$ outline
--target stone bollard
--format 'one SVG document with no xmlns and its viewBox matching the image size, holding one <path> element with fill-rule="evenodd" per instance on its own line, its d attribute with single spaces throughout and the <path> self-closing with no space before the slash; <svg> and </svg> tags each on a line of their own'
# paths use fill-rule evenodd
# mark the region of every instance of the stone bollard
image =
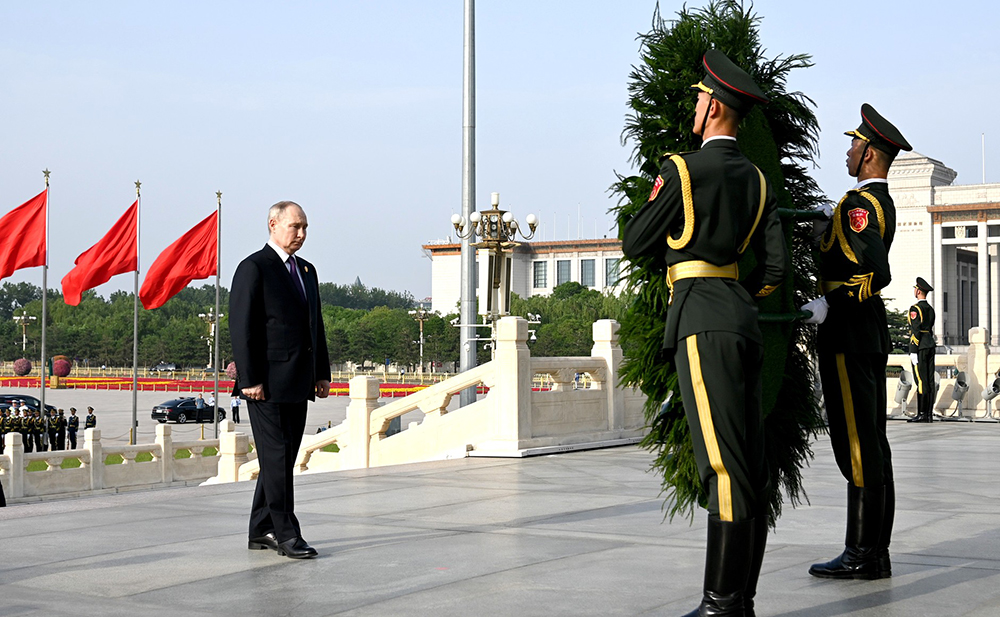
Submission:
<svg viewBox="0 0 1000 617">
<path fill-rule="evenodd" d="M 351 401 L 347 409 L 347 417 L 348 427 L 346 443 L 340 444 L 342 460 L 341 469 L 352 469 L 365 468 L 369 467 L 371 440 L 371 433 L 370 428 L 372 412 L 378 407 L 379 389 L 379 380 L 370 376 L 356 376 L 349 381 L 349 394 Z"/>
<path fill-rule="evenodd" d="M 497 366 L 495 392 L 491 392 L 491 396 L 497 396 L 496 408 L 499 415 L 499 425 L 498 436 L 500 441 L 507 442 L 512 449 L 519 449 L 522 442 L 532 437 L 531 416 L 532 377 L 530 352 L 527 346 L 528 324 L 522 317 L 502 317 L 497 324 L 497 345 L 494 360 Z"/>
<path fill-rule="evenodd" d="M 103 448 L 101 442 L 101 433 L 100 429 L 94 428 L 85 429 L 84 449 L 88 451 L 90 455 L 90 462 L 88 467 L 90 474 L 90 486 L 91 490 L 98 490 L 104 488 L 104 463 Z"/>
<path fill-rule="evenodd" d="M 164 423 L 162 424 L 157 424 L 155 442 L 161 447 L 161 482 L 168 484 L 173 481 L 173 475 L 174 455 L 172 441 L 172 427 Z"/>
<path fill-rule="evenodd" d="M 604 359 L 607 365 L 607 372 L 603 381 L 599 386 L 607 392 L 608 415 L 608 430 L 624 429 L 624 390 L 618 386 L 618 373 L 623 357 L 618 334 L 620 325 L 616 320 L 597 320 L 592 327 L 594 345 L 592 349 L 592 357 L 600 357 Z"/>
<path fill-rule="evenodd" d="M 10 466 L 6 475 L 8 491 L 6 495 L 10 498 L 24 497 L 24 480 L 25 470 L 23 436 L 18 432 L 6 434 L 6 442 L 3 454 L 9 458 L 10 462 Z"/>
<path fill-rule="evenodd" d="M 229 419 L 220 422 L 219 456 L 217 482 L 239 482 L 239 467 L 249 461 L 249 436 L 245 433 L 235 431 L 235 424 Z"/>
</svg>

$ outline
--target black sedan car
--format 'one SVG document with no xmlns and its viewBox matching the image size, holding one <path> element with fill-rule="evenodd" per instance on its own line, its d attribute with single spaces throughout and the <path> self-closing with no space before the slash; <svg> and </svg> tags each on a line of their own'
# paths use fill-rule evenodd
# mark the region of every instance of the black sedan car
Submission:
<svg viewBox="0 0 1000 617">
<path fill-rule="evenodd" d="M 8 394 L 0 394 L 0 407 L 9 408 L 12 403 L 17 400 L 23 400 L 26 406 L 33 410 L 38 410 L 39 408 L 40 402 L 38 398 L 31 396 L 16 394 Z M 50 413 L 56 411 L 56 407 L 46 404 L 46 410 Z"/>
<path fill-rule="evenodd" d="M 206 404 L 200 411 L 197 407 L 195 399 L 190 396 L 170 400 L 156 406 L 152 409 L 151 418 L 161 423 L 171 421 L 182 424 L 189 422 L 214 422 L 212 415 L 212 407 Z M 225 410 L 219 409 L 219 421 L 225 419 L 226 415 Z"/>
</svg>

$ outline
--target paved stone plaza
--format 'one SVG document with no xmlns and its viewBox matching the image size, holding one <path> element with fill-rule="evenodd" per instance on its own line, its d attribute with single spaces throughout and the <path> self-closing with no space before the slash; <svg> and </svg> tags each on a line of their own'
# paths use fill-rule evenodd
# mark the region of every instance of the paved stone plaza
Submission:
<svg viewBox="0 0 1000 617">
<path fill-rule="evenodd" d="M 651 456 L 635 446 L 526 459 L 468 459 L 298 477 L 298 511 L 307 538 L 321 553 L 317 560 L 294 562 L 267 551 L 246 551 L 246 528 L 253 483 L 167 489 L 13 505 L 0 511 L 0 612 L 1 616 L 158 615 L 373 615 L 496 616 L 679 615 L 696 606 L 701 593 L 705 517 L 700 511 L 693 526 L 683 519 L 663 524 L 657 477 L 645 472 Z M 930 426 L 891 422 L 898 497 L 892 580 L 842 582 L 816 579 L 805 573 L 810 563 L 833 557 L 843 548 L 845 484 L 836 469 L 825 436 L 815 445 L 816 457 L 804 476 L 812 504 L 786 510 L 769 542 L 758 598 L 758 615 L 809 616 L 1000 615 L 1000 493 L 997 476 L 1000 425 L 939 422 Z"/>
</svg>

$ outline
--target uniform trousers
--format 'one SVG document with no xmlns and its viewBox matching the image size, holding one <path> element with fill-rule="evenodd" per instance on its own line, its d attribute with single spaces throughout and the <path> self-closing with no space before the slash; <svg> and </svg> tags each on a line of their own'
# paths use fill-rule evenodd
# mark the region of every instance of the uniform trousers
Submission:
<svg viewBox="0 0 1000 617">
<path fill-rule="evenodd" d="M 933 408 L 935 400 L 935 384 L 934 380 L 935 364 L 935 348 L 917 350 L 918 362 L 913 369 L 918 388 L 917 400 L 918 404 L 918 417 L 930 420 L 933 415 Z"/>
<path fill-rule="evenodd" d="M 874 488 L 893 481 L 891 453 L 886 433 L 887 416 L 886 412 L 887 398 L 885 373 L 888 355 L 875 353 L 837 353 L 820 351 L 819 364 L 832 447 L 839 470 L 852 486 Z"/>
<path fill-rule="evenodd" d="M 737 333 L 714 331 L 691 335 L 679 341 L 674 357 L 678 375 L 678 382 L 691 435 L 694 453 L 702 484 L 707 493 L 709 513 L 723 521 L 741 521 L 765 515 L 767 490 L 769 478 L 764 446 L 764 431 L 761 404 L 761 370 L 764 350 L 761 345 Z"/>
<path fill-rule="evenodd" d="M 259 472 L 252 504 L 249 527 L 249 537 L 254 538 L 273 531 L 280 543 L 301 536 L 299 524 L 294 514 L 293 466 L 302 440 L 306 422 L 307 401 L 296 403 L 277 403 L 250 400 L 248 404 L 249 416 L 259 464 Z"/>
<path fill-rule="evenodd" d="M 77 449 L 77 430 L 68 430 L 68 436 L 70 445 L 70 449 Z"/>
</svg>

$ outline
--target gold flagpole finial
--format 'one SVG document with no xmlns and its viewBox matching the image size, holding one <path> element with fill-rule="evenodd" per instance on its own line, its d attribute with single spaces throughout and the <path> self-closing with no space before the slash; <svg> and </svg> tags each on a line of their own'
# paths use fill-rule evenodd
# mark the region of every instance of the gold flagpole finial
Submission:
<svg viewBox="0 0 1000 617">
<path fill-rule="evenodd" d="M 46 187 L 50 186 L 49 185 L 49 176 L 51 172 L 46 168 L 42 173 L 43 173 Z"/>
<path fill-rule="evenodd" d="M 140 192 L 141 182 L 138 180 L 136 180 L 135 183 L 136 190 L 137 196 Z"/>
<path fill-rule="evenodd" d="M 216 194 L 218 203 L 221 203 L 221 199 L 222 193 L 221 191 L 217 191 Z"/>
</svg>

